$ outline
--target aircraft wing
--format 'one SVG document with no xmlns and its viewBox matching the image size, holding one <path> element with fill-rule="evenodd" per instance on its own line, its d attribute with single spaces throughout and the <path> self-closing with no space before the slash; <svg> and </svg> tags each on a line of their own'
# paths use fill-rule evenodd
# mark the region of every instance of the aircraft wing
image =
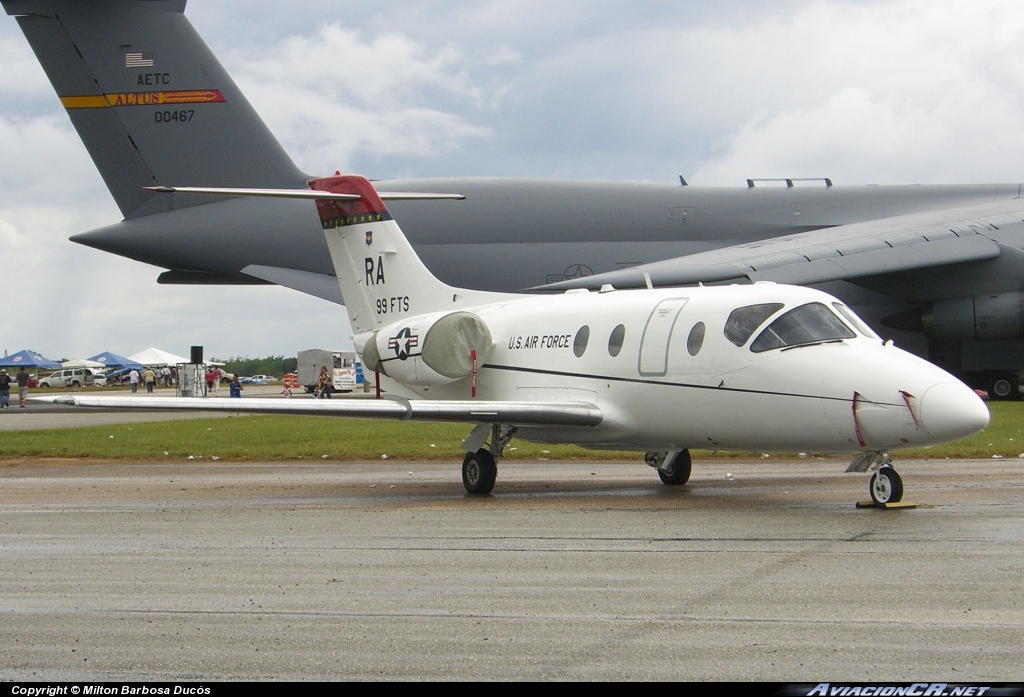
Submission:
<svg viewBox="0 0 1024 697">
<path fill-rule="evenodd" d="M 648 276 L 653 286 L 669 286 L 743 279 L 796 284 L 810 284 L 897 272 L 940 265 L 992 259 L 1001 255 L 1002 248 L 998 240 L 1024 235 L 1024 201 L 1019 200 L 886 218 L 777 237 L 546 285 L 542 289 L 595 288 L 608 283 L 618 288 L 645 287 Z"/>
<path fill-rule="evenodd" d="M 381 399 L 249 399 L 170 397 L 56 395 L 30 398 L 34 401 L 62 405 L 101 408 L 193 411 L 316 416 L 470 423 L 496 423 L 520 425 L 595 426 L 602 422 L 602 413 L 596 405 L 583 402 L 542 402 L 467 400 L 463 401 L 412 400 L 391 396 Z"/>
</svg>

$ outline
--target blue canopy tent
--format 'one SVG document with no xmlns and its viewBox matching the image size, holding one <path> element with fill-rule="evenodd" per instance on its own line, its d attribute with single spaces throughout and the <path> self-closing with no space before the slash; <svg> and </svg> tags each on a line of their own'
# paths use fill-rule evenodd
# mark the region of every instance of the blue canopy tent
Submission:
<svg viewBox="0 0 1024 697">
<path fill-rule="evenodd" d="M 98 362 L 103 364 L 109 369 L 117 369 L 124 368 L 141 370 L 144 365 L 108 351 L 89 358 L 89 360 Z"/>
<path fill-rule="evenodd" d="M 103 364 L 107 367 L 106 382 L 109 385 L 120 384 L 131 370 L 140 370 L 144 369 L 142 364 L 114 353 L 107 351 L 96 355 L 89 359 Z"/>
<path fill-rule="evenodd" d="M 41 369 L 61 369 L 61 364 L 36 353 L 27 350 L 23 350 L 16 353 L 0 358 L 0 367 L 9 368 L 18 368 L 23 367 Z"/>
</svg>

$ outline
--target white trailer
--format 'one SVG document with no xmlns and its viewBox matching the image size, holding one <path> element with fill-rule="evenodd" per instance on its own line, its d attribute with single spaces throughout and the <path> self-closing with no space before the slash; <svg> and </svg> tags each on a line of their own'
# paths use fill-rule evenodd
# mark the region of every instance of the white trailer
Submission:
<svg viewBox="0 0 1024 697">
<path fill-rule="evenodd" d="M 297 352 L 297 372 L 299 385 L 308 393 L 314 392 L 319 379 L 320 372 L 322 367 L 327 367 L 331 374 L 334 391 L 350 392 L 364 385 L 362 370 L 357 353 L 350 351 L 340 351 L 320 349 L 310 349 Z"/>
</svg>

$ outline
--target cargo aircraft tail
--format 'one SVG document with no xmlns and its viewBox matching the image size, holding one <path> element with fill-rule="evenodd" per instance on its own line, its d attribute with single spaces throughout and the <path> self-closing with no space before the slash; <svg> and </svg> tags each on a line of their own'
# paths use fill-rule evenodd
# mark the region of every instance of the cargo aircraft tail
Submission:
<svg viewBox="0 0 1024 697">
<path fill-rule="evenodd" d="M 299 170 L 184 15 L 185 0 L 1 0 L 5 10 L 17 20 L 125 219 L 130 219 L 211 201 L 158 195 L 143 188 L 162 182 L 188 182 L 198 185 L 232 184 L 255 187 L 299 187 L 309 178 Z"/>
</svg>

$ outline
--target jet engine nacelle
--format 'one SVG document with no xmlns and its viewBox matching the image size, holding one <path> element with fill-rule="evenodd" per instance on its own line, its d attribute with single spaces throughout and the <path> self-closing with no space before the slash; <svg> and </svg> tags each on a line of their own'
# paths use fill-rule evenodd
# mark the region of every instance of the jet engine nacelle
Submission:
<svg viewBox="0 0 1024 697">
<path fill-rule="evenodd" d="M 1024 338 L 1024 293 L 1008 293 L 995 295 L 980 296 L 935 302 L 922 316 L 923 329 L 929 337 L 939 339 L 987 339 L 992 340 Z"/>
<path fill-rule="evenodd" d="M 935 301 L 931 306 L 897 314 L 883 319 L 882 324 L 890 328 L 921 332 L 933 339 L 964 340 L 997 340 L 1008 339 L 1017 340 L 1024 339 L 1024 293 L 1018 292 Z"/>
<path fill-rule="evenodd" d="M 427 387 L 447 384 L 470 376 L 474 369 L 474 352 L 478 364 L 484 360 L 493 346 L 492 335 L 483 320 L 475 314 L 463 312 L 429 314 L 404 319 L 373 332 L 355 337 L 356 348 L 361 354 L 364 368 L 383 374 L 407 385 Z"/>
</svg>

